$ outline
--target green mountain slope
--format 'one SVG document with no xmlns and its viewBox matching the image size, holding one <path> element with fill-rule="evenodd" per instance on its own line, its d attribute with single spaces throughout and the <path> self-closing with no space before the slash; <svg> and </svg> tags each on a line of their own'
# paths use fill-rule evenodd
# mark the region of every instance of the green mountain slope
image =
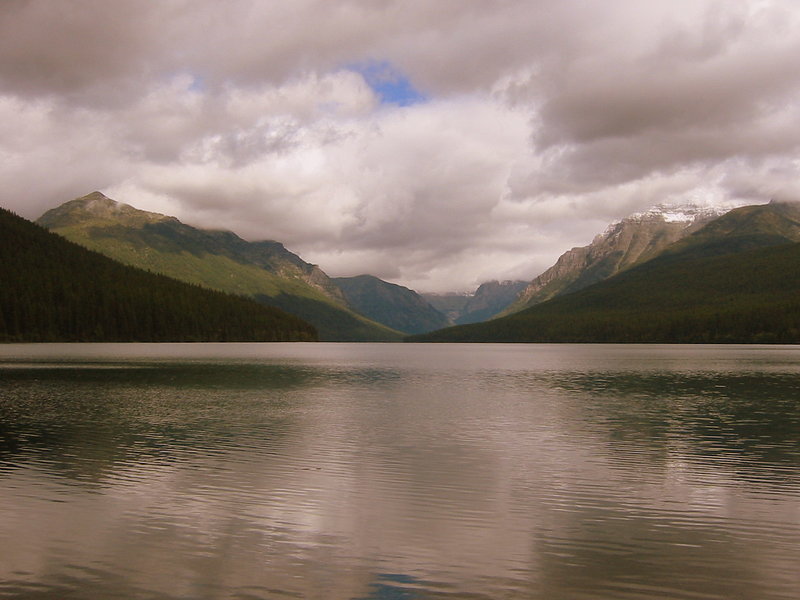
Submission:
<svg viewBox="0 0 800 600">
<path fill-rule="evenodd" d="M 313 326 L 276 308 L 264 306 L 248 299 L 210 290 L 120 264 L 107 257 L 70 242 L 5 210 L 0 208 L 0 342 L 75 341 L 264 341 L 315 340 L 317 335 Z"/>
<path fill-rule="evenodd" d="M 340 291 L 318 267 L 309 264 L 284 248 L 282 244 L 273 241 L 247 242 L 231 232 L 200 230 L 184 224 L 175 218 L 139 210 L 109 199 L 98 191 L 64 204 L 45 213 L 37 222 L 68 239 L 124 263 L 212 289 L 253 297 L 263 304 L 275 306 L 312 323 L 319 331 L 320 339 L 331 341 L 388 341 L 400 339 L 400 333 L 373 322 L 349 309 Z"/>
<path fill-rule="evenodd" d="M 800 245 L 790 240 L 800 235 L 800 218 L 795 224 L 796 206 L 771 204 L 761 207 L 748 207 L 731 212 L 670 247 L 658 257 L 577 292 L 558 297 L 515 314 L 486 323 L 447 329 L 410 339 L 414 341 L 580 342 L 657 342 L 690 343 L 756 342 L 799 343 L 800 338 Z"/>
<path fill-rule="evenodd" d="M 399 285 L 389 283 L 371 275 L 361 275 L 356 277 L 336 278 L 332 280 L 342 291 L 349 305 L 361 313 L 373 320 L 405 333 L 421 333 L 445 327 L 449 324 L 447 318 L 433 307 L 414 291 Z"/>
</svg>

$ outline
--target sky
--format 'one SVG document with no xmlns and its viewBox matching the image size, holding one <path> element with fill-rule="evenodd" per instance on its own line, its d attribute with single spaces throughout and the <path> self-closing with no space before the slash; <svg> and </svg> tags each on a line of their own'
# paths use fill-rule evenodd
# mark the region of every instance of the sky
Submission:
<svg viewBox="0 0 800 600">
<path fill-rule="evenodd" d="M 0 205 L 28 218 L 95 190 L 139 208 L 172 215 L 194 226 L 229 229 L 250 240 L 274 239 L 335 277 L 369 273 L 423 292 L 468 291 L 491 279 L 533 279 L 571 247 L 587 244 L 611 222 L 661 202 L 752 203 L 800 198 L 800 4 L 795 0 L 298 0 L 287 2 L 264 0 L 1 0 L 0 11 Z"/>
</svg>

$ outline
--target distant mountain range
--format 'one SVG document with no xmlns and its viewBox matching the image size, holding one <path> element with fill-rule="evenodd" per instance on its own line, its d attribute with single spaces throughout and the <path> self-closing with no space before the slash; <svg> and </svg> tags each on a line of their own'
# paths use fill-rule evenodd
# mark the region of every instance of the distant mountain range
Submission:
<svg viewBox="0 0 800 600">
<path fill-rule="evenodd" d="M 312 341 L 318 338 L 313 326 L 279 309 L 262 305 L 248 299 L 199 287 L 121 264 L 107 257 L 68 241 L 4 209 L 0 209 L 0 342 L 197 341 Z"/>
<path fill-rule="evenodd" d="M 574 342 L 755 342 L 799 343 L 800 337 L 800 205 L 774 202 L 767 205 L 740 207 L 695 227 L 699 219 L 691 220 L 671 244 L 624 244 L 613 260 L 607 262 L 616 273 L 571 292 L 564 288 L 550 299 L 510 315 L 487 322 L 451 328 L 410 338 L 417 341 Z M 625 256 L 634 257 L 632 266 L 621 270 Z M 595 250 L 614 235 L 598 239 Z M 632 224 L 626 222 L 617 231 L 621 233 Z M 643 246 L 648 250 L 640 252 L 630 249 Z M 625 234 L 628 240 L 635 240 L 638 236 Z M 651 231 L 665 231 L 660 225 Z"/>
<path fill-rule="evenodd" d="M 494 281 L 482 283 L 473 294 L 423 294 L 422 297 L 436 309 L 447 317 L 448 324 L 466 324 L 484 321 L 493 317 L 509 307 L 529 283 L 525 281 Z"/>
<path fill-rule="evenodd" d="M 402 338 L 401 333 L 358 314 L 348 306 L 342 292 L 319 267 L 307 263 L 275 241 L 249 242 L 228 231 L 202 230 L 189 226 L 172 217 L 140 210 L 112 200 L 97 191 L 88 195 L 68 202 L 47 212 L 38 219 L 37 223 L 74 242 L 126 264 L 213 289 L 251 297 L 262 304 L 280 308 L 313 324 L 319 332 L 320 339 L 331 341 L 396 341 Z"/>
</svg>

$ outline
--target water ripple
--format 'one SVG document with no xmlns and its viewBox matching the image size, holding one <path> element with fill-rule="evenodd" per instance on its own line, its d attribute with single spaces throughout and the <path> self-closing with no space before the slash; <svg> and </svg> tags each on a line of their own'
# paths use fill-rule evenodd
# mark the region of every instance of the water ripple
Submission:
<svg viewBox="0 0 800 600">
<path fill-rule="evenodd" d="M 798 351 L 754 348 L 452 346 L 324 345 L 194 345 L 78 347 L 60 358 L 52 348 L 25 349 L 15 358 L 0 361 L 0 598 L 317 598 L 346 599 L 455 598 L 559 600 L 587 598 L 663 599 L 733 598 L 771 600 L 799 597 L 800 406 L 796 402 Z"/>
</svg>

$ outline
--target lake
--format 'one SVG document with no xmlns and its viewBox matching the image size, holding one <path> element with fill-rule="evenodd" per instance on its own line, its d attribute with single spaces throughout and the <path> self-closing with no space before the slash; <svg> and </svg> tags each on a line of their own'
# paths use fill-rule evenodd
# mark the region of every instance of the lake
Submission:
<svg viewBox="0 0 800 600">
<path fill-rule="evenodd" d="M 785 346 L 288 344 L 80 344 L 0 345 L 0 599 L 262 599 L 283 598 L 398 600 L 434 598 L 567 600 L 598 599 L 797 600 L 800 587 L 800 348 Z"/>
</svg>

